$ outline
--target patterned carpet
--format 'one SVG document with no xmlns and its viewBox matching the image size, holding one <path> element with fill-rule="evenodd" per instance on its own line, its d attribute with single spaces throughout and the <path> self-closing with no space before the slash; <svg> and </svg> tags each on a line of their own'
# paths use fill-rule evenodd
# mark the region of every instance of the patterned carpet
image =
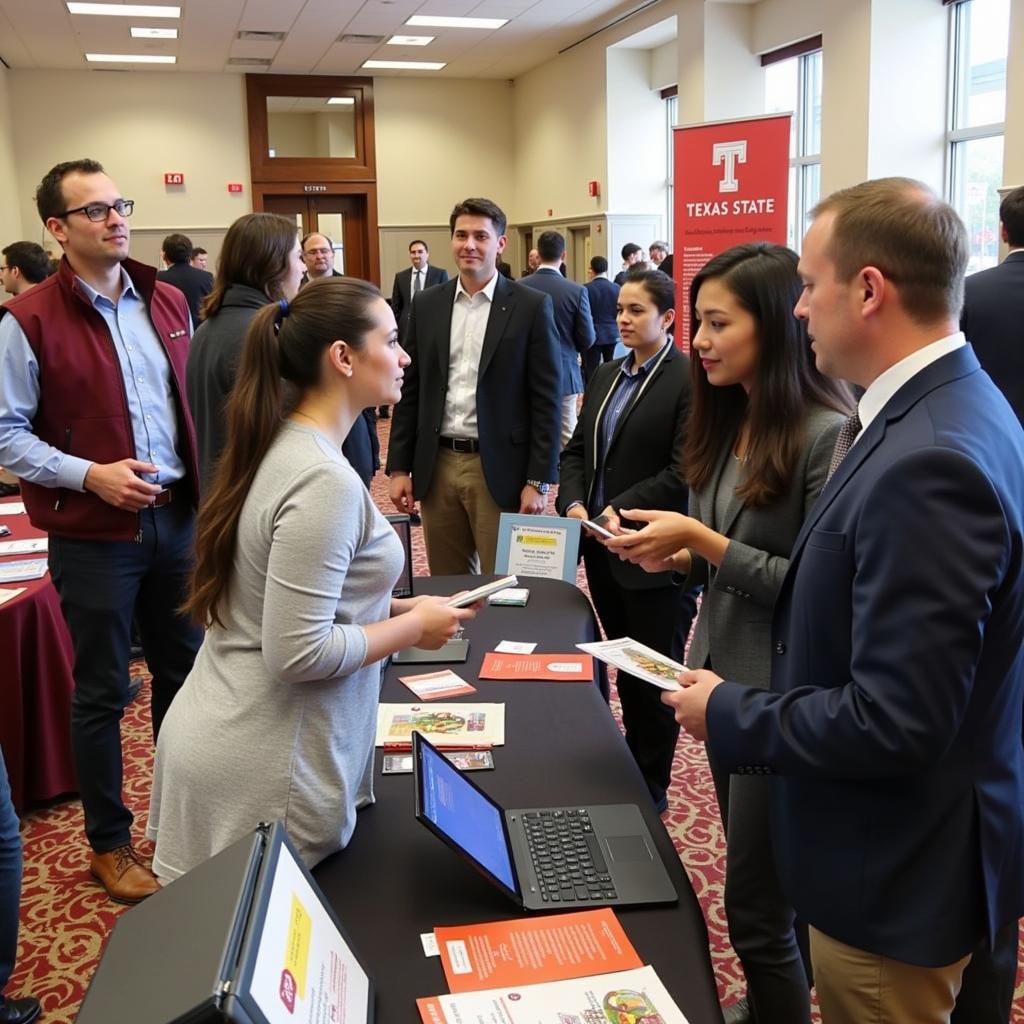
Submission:
<svg viewBox="0 0 1024 1024">
<path fill-rule="evenodd" d="M 8 990 L 12 994 L 32 994 L 42 1000 L 46 1024 L 72 1024 L 111 925 L 125 909 L 107 900 L 88 872 L 88 852 L 84 843 L 81 805 L 76 801 L 65 801 L 29 813 L 24 819 L 25 866 L 18 962 Z M 742 972 L 728 942 L 722 899 L 724 840 L 703 746 L 683 736 L 677 749 L 668 811 L 663 818 L 707 918 L 711 956 L 722 1003 L 731 1004 L 743 990 Z M 143 661 L 133 663 L 132 673 L 144 677 L 143 691 L 127 711 L 122 726 L 125 760 L 125 800 L 136 816 L 134 832 L 140 852 L 148 856 L 153 850 L 144 838 L 152 767 L 148 681 Z M 387 497 L 387 479 L 378 473 L 371 488 L 378 505 L 386 512 L 393 510 Z M 415 574 L 427 574 L 421 529 L 413 529 Z M 1024 1024 L 1024 973 L 1019 976 L 1012 1024 Z M 389 421 L 379 423 L 382 447 L 386 449 Z M 577 582 L 587 591 L 582 571 Z M 613 689 L 613 713 L 619 717 Z M 553 512 L 553 494 L 548 509 Z"/>
</svg>

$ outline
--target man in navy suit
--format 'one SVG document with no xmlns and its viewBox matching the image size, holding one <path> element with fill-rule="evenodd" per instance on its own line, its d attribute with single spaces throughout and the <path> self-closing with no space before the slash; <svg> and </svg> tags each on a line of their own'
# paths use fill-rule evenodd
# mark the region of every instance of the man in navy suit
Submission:
<svg viewBox="0 0 1024 1024">
<path fill-rule="evenodd" d="M 839 435 L 831 476 L 795 543 L 774 616 L 771 691 L 755 690 L 702 671 L 684 673 L 684 690 L 666 695 L 683 727 L 710 743 L 717 758 L 739 773 L 774 774 L 773 839 L 781 880 L 798 914 L 810 924 L 815 983 L 825 1024 L 879 1021 L 949 1022 L 971 954 L 1024 913 L 1024 749 L 1021 742 L 1024 689 L 1024 438 L 1016 417 L 957 329 L 968 248 L 965 229 L 953 210 L 918 182 L 897 178 L 868 182 L 836 193 L 817 206 L 798 267 L 806 285 L 795 313 L 806 320 L 819 369 L 865 387 L 857 415 Z"/>
<path fill-rule="evenodd" d="M 563 449 L 571 438 L 576 425 L 578 400 L 584 389 L 580 358 L 594 343 L 595 333 L 587 290 L 581 285 L 568 280 L 561 271 L 566 251 L 565 238 L 556 231 L 545 231 L 538 237 L 537 246 L 541 262 L 537 270 L 522 281 L 527 287 L 550 294 L 554 307 L 554 316 L 561 357 L 561 426 L 560 445 Z"/>
<path fill-rule="evenodd" d="M 429 265 L 429 251 L 426 241 L 415 240 L 410 243 L 408 248 L 411 266 L 395 274 L 391 303 L 401 337 L 406 329 L 413 296 L 431 286 L 444 283 L 448 280 L 448 274 L 445 269 Z"/>
<path fill-rule="evenodd" d="M 585 384 L 589 385 L 590 379 L 599 365 L 614 358 L 615 348 L 620 339 L 617 324 L 617 304 L 620 287 L 608 279 L 608 260 L 602 256 L 594 256 L 590 262 L 591 280 L 585 285 L 588 294 L 595 334 L 595 343 L 583 355 Z"/>
<path fill-rule="evenodd" d="M 1010 247 L 1009 254 L 999 266 L 972 275 L 966 279 L 964 304 L 960 325 L 984 369 L 988 372 L 1024 424 L 1024 185 L 1006 194 L 1000 205 L 1000 228 L 1002 240 Z"/>
</svg>

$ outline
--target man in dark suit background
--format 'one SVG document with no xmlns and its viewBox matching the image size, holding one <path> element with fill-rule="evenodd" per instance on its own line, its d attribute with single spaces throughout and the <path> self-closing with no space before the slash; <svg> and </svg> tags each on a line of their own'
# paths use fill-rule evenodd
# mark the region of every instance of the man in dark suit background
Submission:
<svg viewBox="0 0 1024 1024">
<path fill-rule="evenodd" d="M 460 272 L 455 279 L 415 296 L 403 344 L 413 360 L 405 373 L 401 401 L 395 408 L 387 461 L 391 498 L 400 512 L 413 513 L 420 499 L 428 561 L 432 575 L 494 571 L 499 513 L 542 514 L 550 485 L 557 479 L 560 367 L 550 298 L 498 274 L 495 262 L 505 247 L 506 217 L 499 207 L 488 199 L 472 198 L 457 204 L 450 217 L 453 255 Z"/>
<path fill-rule="evenodd" d="M 541 291 L 551 296 L 554 307 L 555 324 L 560 347 L 561 369 L 561 448 L 568 444 L 576 425 L 578 400 L 583 391 L 583 380 L 579 358 L 593 345 L 595 337 L 588 293 L 583 286 L 568 280 L 560 269 L 564 262 L 566 247 L 564 237 L 556 231 L 545 231 L 539 237 L 537 246 L 541 261 L 537 270 L 522 282 L 530 288 Z"/>
<path fill-rule="evenodd" d="M 622 270 L 615 276 L 614 283 L 620 286 L 623 284 L 629 272 L 630 268 L 642 260 L 644 253 L 641 247 L 634 243 L 626 243 L 621 250 L 621 256 L 623 265 Z"/>
<path fill-rule="evenodd" d="M 605 257 L 595 256 L 590 261 L 591 280 L 585 286 L 588 294 L 595 334 L 595 342 L 583 355 L 585 385 L 589 386 L 592 375 L 599 365 L 614 358 L 615 348 L 620 339 L 617 323 L 617 305 L 620 286 L 607 278 L 608 262 Z"/>
<path fill-rule="evenodd" d="M 404 337 L 413 296 L 431 286 L 444 283 L 448 280 L 448 273 L 444 268 L 429 266 L 429 251 L 426 241 L 414 240 L 409 245 L 408 249 L 411 266 L 397 273 L 394 279 L 391 303 L 398 327 L 400 338 Z"/>
<path fill-rule="evenodd" d="M 157 273 L 157 279 L 178 288 L 185 296 L 192 320 L 193 328 L 199 325 L 202 301 L 212 291 L 214 279 L 210 272 L 192 267 L 190 262 L 193 249 L 191 240 L 183 234 L 174 233 L 165 237 L 162 244 L 162 257 L 168 268 Z"/>
<path fill-rule="evenodd" d="M 1000 229 L 1002 240 L 1011 248 L 1006 258 L 999 266 L 969 276 L 965 283 L 965 298 L 960 325 L 982 365 L 1009 401 L 1020 421 L 1024 424 L 1024 185 L 1006 194 L 1000 205 Z"/>
<path fill-rule="evenodd" d="M 957 330 L 968 247 L 965 229 L 953 210 L 917 181 L 885 178 L 836 193 L 817 206 L 799 264 L 805 288 L 795 312 L 807 320 L 819 369 L 867 388 L 836 446 L 831 477 L 799 534 L 775 609 L 771 692 L 742 687 L 702 670 L 683 674 L 684 691 L 665 695 L 681 723 L 736 772 L 774 775 L 773 838 L 781 881 L 798 914 L 810 923 L 815 984 L 825 1024 L 873 1020 L 948 1023 L 963 982 L 973 988 L 969 962 L 1015 929 L 1024 908 L 1024 750 L 1021 739 L 1024 686 L 1024 436 L 1012 411 Z"/>
</svg>

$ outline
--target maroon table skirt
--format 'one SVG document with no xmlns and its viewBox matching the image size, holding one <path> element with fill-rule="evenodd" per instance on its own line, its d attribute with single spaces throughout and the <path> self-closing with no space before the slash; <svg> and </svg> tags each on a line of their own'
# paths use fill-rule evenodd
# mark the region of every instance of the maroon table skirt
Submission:
<svg viewBox="0 0 1024 1024">
<path fill-rule="evenodd" d="M 24 593 L 0 606 L 0 741 L 9 777 L 14 805 L 20 815 L 32 802 L 45 801 L 77 789 L 70 742 L 70 708 L 73 685 L 73 651 L 69 633 L 60 611 L 58 597 L 48 575 L 39 580 L 3 585 L 2 590 L 25 588 Z M 11 501 L 0 501 L 0 521 L 12 529 L 5 541 L 45 536 L 30 525 L 26 514 L 3 516 L 3 506 Z M 0 559 L 4 563 L 40 555 L 16 555 Z"/>
</svg>

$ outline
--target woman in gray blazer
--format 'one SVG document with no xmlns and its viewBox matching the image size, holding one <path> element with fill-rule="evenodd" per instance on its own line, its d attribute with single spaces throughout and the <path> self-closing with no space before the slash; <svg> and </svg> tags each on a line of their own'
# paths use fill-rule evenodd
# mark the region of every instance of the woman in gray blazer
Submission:
<svg viewBox="0 0 1024 1024">
<path fill-rule="evenodd" d="M 620 510 L 621 516 L 648 524 L 640 531 L 605 542 L 607 547 L 652 572 L 670 568 L 689 574 L 685 586 L 704 585 L 705 591 L 687 661 L 690 666 L 711 667 L 722 676 L 769 686 L 771 614 L 801 522 L 824 485 L 838 429 L 852 407 L 846 388 L 818 373 L 804 327 L 791 313 L 801 290 L 796 254 L 781 246 L 758 243 L 734 247 L 711 260 L 691 282 L 692 402 L 684 452 L 690 515 L 654 510 Z M 719 773 L 711 763 L 727 841 L 725 901 L 731 941 L 747 977 L 749 1005 L 728 1008 L 726 1021 L 795 1022 L 810 1021 L 809 981 L 794 928 L 794 915 L 780 889 L 771 856 L 766 778 Z"/>
</svg>

